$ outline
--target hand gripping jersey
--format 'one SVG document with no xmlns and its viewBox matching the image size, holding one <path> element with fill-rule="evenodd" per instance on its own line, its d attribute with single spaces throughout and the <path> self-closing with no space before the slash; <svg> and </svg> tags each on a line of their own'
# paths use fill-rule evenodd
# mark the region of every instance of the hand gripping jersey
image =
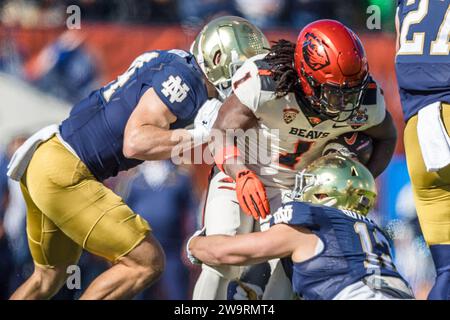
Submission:
<svg viewBox="0 0 450 320">
<path fill-rule="evenodd" d="M 136 58 L 127 71 L 105 87 L 91 93 L 88 97 L 74 106 L 68 118 L 62 122 L 60 129 L 61 135 L 64 140 L 87 166 L 97 179 L 102 180 L 115 175 L 120 171 L 129 169 L 141 163 L 140 160 L 125 158 L 122 151 L 125 126 L 131 114 L 134 110 L 142 96 L 149 88 L 153 88 L 159 97 L 177 118 L 176 122 L 171 125 L 171 129 L 182 128 L 193 122 L 198 111 L 207 98 L 207 91 L 203 78 L 202 71 L 191 54 L 180 50 L 158 51 L 147 52 Z"/>
<path fill-rule="evenodd" d="M 436 102 L 450 102 L 450 45 L 449 41 L 450 31 L 450 0 L 398 0 L 398 10 L 400 41 L 396 59 L 396 69 L 405 121 L 416 114 L 422 108 Z"/>
<path fill-rule="evenodd" d="M 300 263 L 293 263 L 290 257 L 282 259 L 283 266 L 288 276 L 291 280 L 294 292 L 305 299 L 324 300 L 332 299 L 345 288 L 371 275 L 384 276 L 380 278 L 379 288 L 396 297 L 403 294 L 395 291 L 397 287 L 403 288 L 402 292 L 409 291 L 408 286 L 397 271 L 392 261 L 389 242 L 381 229 L 369 219 L 359 214 L 324 206 L 298 202 L 290 202 L 285 204 L 275 212 L 271 219 L 271 225 L 280 223 L 307 228 L 320 238 L 323 244 L 323 250 L 311 259 Z M 390 285 L 386 282 L 390 280 L 397 285 Z"/>
<path fill-rule="evenodd" d="M 327 142 L 346 132 L 363 131 L 382 122 L 385 117 L 385 112 L 384 98 L 380 90 L 372 80 L 369 86 L 360 109 L 354 116 L 345 122 L 335 122 L 322 117 L 309 107 L 300 94 L 291 93 L 281 98 L 276 98 L 274 91 L 276 85 L 270 73 L 268 64 L 263 60 L 266 55 L 258 55 L 246 61 L 233 78 L 233 91 L 242 103 L 252 110 L 258 119 L 259 139 L 249 139 L 241 136 L 237 140 L 241 153 L 245 154 L 248 167 L 256 172 L 266 186 L 290 188 L 294 185 L 295 174 L 321 155 L 322 150 Z M 266 138 L 269 143 L 265 143 Z M 266 160 L 270 157 L 270 161 Z"/>
</svg>

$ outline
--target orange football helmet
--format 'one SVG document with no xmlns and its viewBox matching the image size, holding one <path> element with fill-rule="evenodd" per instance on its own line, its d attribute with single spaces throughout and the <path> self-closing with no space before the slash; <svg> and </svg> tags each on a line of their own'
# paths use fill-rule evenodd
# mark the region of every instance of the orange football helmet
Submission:
<svg viewBox="0 0 450 320">
<path fill-rule="evenodd" d="M 316 110 L 337 122 L 347 121 L 359 109 L 365 89 L 369 81 L 369 70 L 367 58 L 361 42 L 355 33 L 338 21 L 330 20 L 320 20 L 307 25 L 300 33 L 297 40 L 295 52 L 295 68 L 298 74 L 302 88 L 306 97 Z"/>
</svg>

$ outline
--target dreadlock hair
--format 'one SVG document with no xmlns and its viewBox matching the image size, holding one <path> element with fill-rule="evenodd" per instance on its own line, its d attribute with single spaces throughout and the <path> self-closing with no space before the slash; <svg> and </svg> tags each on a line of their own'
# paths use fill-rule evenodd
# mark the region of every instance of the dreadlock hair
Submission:
<svg viewBox="0 0 450 320">
<path fill-rule="evenodd" d="M 273 78 L 277 84 L 275 92 L 277 98 L 280 98 L 286 95 L 290 92 L 293 92 L 298 83 L 298 76 L 294 66 L 294 62 L 295 44 L 285 39 L 282 39 L 274 43 L 271 49 L 264 59 L 270 66 Z"/>
</svg>

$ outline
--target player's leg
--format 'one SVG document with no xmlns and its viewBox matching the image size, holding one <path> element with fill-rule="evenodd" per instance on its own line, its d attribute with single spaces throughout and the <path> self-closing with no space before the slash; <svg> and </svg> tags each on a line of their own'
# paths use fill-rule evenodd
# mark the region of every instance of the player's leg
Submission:
<svg viewBox="0 0 450 320">
<path fill-rule="evenodd" d="M 430 248 L 437 272 L 436 284 L 432 290 L 429 298 L 436 299 L 449 299 L 450 285 L 450 248 L 450 165 L 442 169 L 438 172 L 427 172 L 422 156 L 417 134 L 417 115 L 409 120 L 406 126 L 404 138 L 409 174 L 411 178 L 417 211 L 422 231 L 426 241 Z M 442 119 L 449 133 L 450 126 L 450 105 L 442 105 Z"/>
<path fill-rule="evenodd" d="M 22 183 L 21 185 L 22 191 L 27 207 L 27 232 L 30 250 L 32 256 L 35 264 L 35 269 L 33 273 L 12 295 L 10 299 L 18 300 L 41 299 L 48 299 L 57 293 L 64 284 L 67 277 L 67 267 L 71 265 L 76 264 L 81 254 L 82 248 L 65 235 L 63 232 L 38 209 L 31 199 L 27 189 Z"/>
<path fill-rule="evenodd" d="M 113 192 L 97 180 L 93 176 L 82 162 L 72 154 L 55 137 L 40 146 L 35 152 L 27 170 L 26 179 L 26 185 L 32 200 L 42 213 L 68 237 L 79 246 L 114 263 L 111 269 L 100 276 L 86 291 L 84 298 L 126 298 L 138 291 L 144 289 L 161 274 L 164 263 L 164 256 L 158 242 L 149 235 L 150 228 L 147 222 L 137 215 Z M 50 251 L 52 259 L 56 259 L 57 253 Z"/>
<path fill-rule="evenodd" d="M 237 233 L 247 233 L 252 231 L 253 227 L 253 218 L 246 215 L 240 209 L 236 196 L 235 185 L 233 181 L 223 173 L 219 172 L 211 179 L 207 196 L 204 214 L 204 223 L 207 235 L 220 234 L 234 235 Z M 193 295 L 193 300 L 198 300 L 205 299 L 209 300 L 216 299 L 224 300 L 227 296 L 227 288 L 230 280 L 238 278 L 241 271 L 241 267 L 233 266 L 225 266 L 211 267 L 203 264 L 201 273 L 196 283 Z"/>
<path fill-rule="evenodd" d="M 71 238 L 89 252 L 104 258 L 113 263 L 112 267 L 96 278 L 86 290 L 80 299 L 129 299 L 152 284 L 163 272 L 165 261 L 164 253 L 159 243 L 151 234 L 151 230 L 147 222 L 129 208 L 120 197 L 93 178 L 86 178 L 79 184 L 66 191 L 60 196 L 68 201 L 69 197 L 78 203 L 84 203 L 73 210 L 70 218 L 61 220 L 54 216 L 53 221 Z M 57 212 L 65 208 L 57 205 L 45 212 Z"/>
<path fill-rule="evenodd" d="M 116 260 L 114 265 L 95 279 L 86 290 L 80 299 L 92 300 L 107 299 L 130 299 L 149 286 L 160 276 L 164 268 L 163 251 L 156 239 L 150 234 L 135 248 L 128 254 Z"/>
</svg>

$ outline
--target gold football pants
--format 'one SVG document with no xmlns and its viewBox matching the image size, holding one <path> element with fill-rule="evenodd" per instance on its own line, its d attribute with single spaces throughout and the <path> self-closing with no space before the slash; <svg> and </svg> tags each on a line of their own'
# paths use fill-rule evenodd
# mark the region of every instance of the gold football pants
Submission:
<svg viewBox="0 0 450 320">
<path fill-rule="evenodd" d="M 404 134 L 404 142 L 408 169 L 412 184 L 416 207 L 422 231 L 426 240 L 429 245 L 446 244 L 450 244 L 450 165 L 437 172 L 427 172 L 423 159 L 417 133 L 417 128 L 418 116 L 416 115 L 407 122 Z M 450 133 L 450 104 L 442 104 L 442 119 L 448 133 Z"/>
<path fill-rule="evenodd" d="M 58 138 L 54 137 L 40 145 L 33 156 L 25 174 L 21 181 L 21 187 L 27 206 L 27 232 L 31 254 L 36 264 L 48 267 L 72 265 L 77 262 L 83 249 L 114 262 L 134 249 L 146 236 L 150 230 L 148 223 L 128 207 L 122 199 L 96 179 L 82 162 L 62 145 Z"/>
</svg>

